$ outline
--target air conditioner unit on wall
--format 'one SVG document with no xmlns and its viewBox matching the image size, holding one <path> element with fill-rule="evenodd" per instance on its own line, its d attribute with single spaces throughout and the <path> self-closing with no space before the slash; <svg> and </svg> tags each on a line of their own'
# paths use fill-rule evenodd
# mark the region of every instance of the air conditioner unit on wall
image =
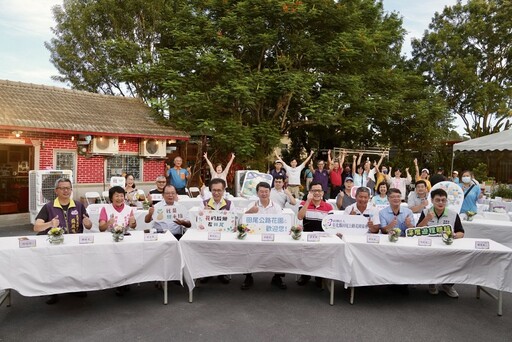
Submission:
<svg viewBox="0 0 512 342">
<path fill-rule="evenodd" d="M 166 158 L 166 140 L 146 139 L 141 139 L 139 147 L 139 155 L 145 157 L 162 158 Z"/>
<path fill-rule="evenodd" d="M 67 178 L 72 181 L 72 170 L 31 170 L 29 173 L 29 207 L 31 224 L 33 224 L 37 215 L 43 206 L 48 202 L 55 200 L 56 196 L 55 191 L 55 182 L 60 178 Z"/>
<path fill-rule="evenodd" d="M 94 154 L 117 154 L 119 151 L 119 147 L 118 140 L 117 138 L 109 137 L 94 137 L 90 146 L 91 148 L 91 153 Z"/>
</svg>

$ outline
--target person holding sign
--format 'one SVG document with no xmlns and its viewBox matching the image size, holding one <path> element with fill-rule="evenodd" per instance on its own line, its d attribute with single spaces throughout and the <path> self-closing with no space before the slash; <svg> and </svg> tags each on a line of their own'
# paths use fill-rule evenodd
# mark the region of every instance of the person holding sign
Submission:
<svg viewBox="0 0 512 342">
<path fill-rule="evenodd" d="M 427 187 L 427 183 L 423 180 L 417 180 L 415 186 L 415 191 L 411 192 L 408 197 L 408 207 L 415 213 L 420 213 L 429 205 Z"/>
<path fill-rule="evenodd" d="M 306 232 L 323 231 L 322 224 L 322 220 L 333 208 L 331 204 L 324 201 L 324 191 L 321 183 L 317 182 L 312 182 L 306 201 L 303 201 L 300 206 L 297 216 L 299 220 L 303 220 L 303 230 Z M 312 277 L 308 275 L 301 275 L 297 283 L 300 286 L 305 286 Z M 321 286 L 322 278 L 316 277 L 315 281 L 317 286 Z"/>
<path fill-rule="evenodd" d="M 211 197 L 208 199 L 203 201 L 204 208 L 208 210 L 221 210 L 234 211 L 234 203 L 224 198 L 225 191 L 226 187 L 226 183 L 223 179 L 219 178 L 214 178 L 209 183 L 209 189 L 211 193 Z"/>
<path fill-rule="evenodd" d="M 135 230 L 136 226 L 136 221 L 134 215 L 133 208 L 125 204 L 125 200 L 126 190 L 119 186 L 115 186 L 109 189 L 109 199 L 111 203 L 101 209 L 99 219 L 99 230 L 102 232 L 112 228 L 117 225 L 124 227 L 124 228 L 129 227 Z"/>
<path fill-rule="evenodd" d="M 366 187 L 359 187 L 356 191 L 356 203 L 348 206 L 344 211 L 344 215 L 362 215 L 368 218 L 368 228 L 371 233 L 378 233 L 380 229 L 379 211 L 374 207 L 368 204 L 370 197 L 370 190 Z"/>
<path fill-rule="evenodd" d="M 178 240 L 182 237 L 185 228 L 189 228 L 192 224 L 188 219 L 187 211 L 185 207 L 177 202 L 178 194 L 176 188 L 172 185 L 165 185 L 163 195 L 163 200 L 159 202 L 154 206 L 149 208 L 148 214 L 145 217 L 145 222 L 149 223 L 154 220 L 153 227 L 159 232 L 167 230 L 171 232 L 176 238 Z"/>
<path fill-rule="evenodd" d="M 270 194 L 271 190 L 269 184 L 265 182 L 261 182 L 257 184 L 256 188 L 258 199 L 253 206 L 246 211 L 246 214 L 253 214 L 257 213 L 264 214 L 281 214 L 282 210 L 279 206 L 272 202 L 270 198 Z M 274 285 L 283 290 L 287 289 L 287 285 L 283 282 L 282 277 L 286 276 L 282 274 L 274 274 L 270 284 Z M 245 275 L 245 279 L 241 286 L 241 290 L 247 290 L 254 285 L 253 275 L 249 273 Z"/>
<path fill-rule="evenodd" d="M 166 180 L 165 176 L 161 175 L 159 175 L 156 179 L 156 188 L 149 191 L 148 200 L 152 202 L 152 205 L 154 205 L 161 201 L 163 197 L 164 188 L 166 184 Z"/>
<path fill-rule="evenodd" d="M 391 188 L 388 192 L 388 198 L 390 205 L 379 212 L 379 217 L 381 229 L 382 233 L 387 234 L 391 229 L 396 228 L 401 228 L 401 236 L 405 236 L 405 231 L 409 228 L 415 227 L 415 222 L 413 212 L 409 209 L 401 206 L 401 201 L 402 195 L 400 190 L 395 188 Z"/>
<path fill-rule="evenodd" d="M 447 194 L 445 190 L 439 188 L 432 191 L 430 195 L 433 204 L 432 208 L 423 210 L 419 219 L 418 227 L 432 226 L 437 225 L 451 225 L 453 230 L 453 236 L 455 239 L 464 237 L 464 230 L 459 215 L 446 207 L 447 203 Z M 449 297 L 458 298 L 458 292 L 454 289 L 453 284 L 442 284 L 441 288 Z M 429 293 L 434 295 L 438 294 L 438 290 L 436 284 L 429 284 Z"/>
</svg>

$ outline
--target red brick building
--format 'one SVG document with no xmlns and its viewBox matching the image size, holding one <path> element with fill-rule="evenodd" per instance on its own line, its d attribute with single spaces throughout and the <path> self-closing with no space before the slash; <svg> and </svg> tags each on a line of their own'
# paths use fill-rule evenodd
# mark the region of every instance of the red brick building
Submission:
<svg viewBox="0 0 512 342">
<path fill-rule="evenodd" d="M 73 171 L 74 195 L 76 200 L 87 191 L 102 191 L 108 189 L 110 177 L 127 173 L 134 173 L 138 188 L 148 189 L 153 187 L 156 176 L 164 174 L 167 155 L 176 150 L 176 145 L 190 138 L 187 134 L 156 122 L 152 110 L 139 99 L 116 96 L 110 96 L 53 87 L 6 81 L 0 81 L 0 214 L 24 213 L 28 211 L 28 170 L 58 170 L 69 169 Z M 11 203 L 16 203 L 16 210 Z"/>
</svg>

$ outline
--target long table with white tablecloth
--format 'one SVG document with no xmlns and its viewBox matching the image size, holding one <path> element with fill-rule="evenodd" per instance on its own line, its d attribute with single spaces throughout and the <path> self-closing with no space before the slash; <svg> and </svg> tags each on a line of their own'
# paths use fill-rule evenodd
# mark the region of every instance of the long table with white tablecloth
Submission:
<svg viewBox="0 0 512 342">
<path fill-rule="evenodd" d="M 512 249 L 512 221 L 486 220 L 476 218 L 472 221 L 462 221 L 463 226 L 465 231 L 465 237 L 470 238 L 481 238 L 490 239 L 500 243 Z"/>
<path fill-rule="evenodd" d="M 343 281 L 349 281 L 350 270 L 345 260 L 345 243 L 335 236 L 322 236 L 319 242 L 307 242 L 307 233 L 304 233 L 301 240 L 295 241 L 287 234 L 275 234 L 275 241 L 261 241 L 261 234 L 249 234 L 245 240 L 238 240 L 235 233 L 222 233 L 222 240 L 208 240 L 208 231 L 189 230 L 180 241 L 185 266 L 184 273 L 190 292 L 194 289 L 194 279 L 211 276 L 230 274 L 241 274 L 255 272 L 269 272 L 302 274 Z"/>
<path fill-rule="evenodd" d="M 73 234 L 65 235 L 65 242 L 61 245 L 52 245 L 46 240 L 48 236 L 31 236 L 30 239 L 36 239 L 36 247 L 20 248 L 18 237 L 8 237 L 0 238 L 0 289 L 13 289 L 25 296 L 35 296 L 84 291 L 101 290 L 140 282 L 177 280 L 182 281 L 182 262 L 179 244 L 171 233 L 158 234 L 158 241 L 144 241 L 144 234 L 140 232 L 131 232 L 131 236 L 126 236 L 122 242 L 113 242 L 111 233 L 94 233 L 94 244 L 79 244 L 79 234 Z M 165 292 L 164 303 L 167 298 L 167 292 Z"/>
</svg>

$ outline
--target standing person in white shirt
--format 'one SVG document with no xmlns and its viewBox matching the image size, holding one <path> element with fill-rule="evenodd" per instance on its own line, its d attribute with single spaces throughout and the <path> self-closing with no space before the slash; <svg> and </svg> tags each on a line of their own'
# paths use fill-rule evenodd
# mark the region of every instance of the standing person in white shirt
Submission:
<svg viewBox="0 0 512 342">
<path fill-rule="evenodd" d="M 283 209 L 288 202 L 292 206 L 296 205 L 297 202 L 295 198 L 288 189 L 283 189 L 285 180 L 283 176 L 278 176 L 274 178 L 274 188 L 271 189 L 270 198 L 272 202 L 278 205 Z"/>
<path fill-rule="evenodd" d="M 246 211 L 246 214 L 253 214 L 257 213 L 264 214 L 282 214 L 282 209 L 270 199 L 271 188 L 269 184 L 265 182 L 261 182 L 257 184 L 256 188 L 258 199 L 251 208 Z M 282 278 L 286 274 L 274 274 L 270 284 L 274 285 L 283 290 L 287 289 L 287 285 L 283 282 Z M 247 290 L 253 286 L 254 280 L 251 273 L 247 273 L 244 281 L 241 286 L 241 290 Z"/>
<path fill-rule="evenodd" d="M 281 162 L 286 172 L 288 179 L 288 188 L 292 194 L 295 198 L 299 198 L 299 191 L 301 183 L 301 173 L 310 160 L 314 153 L 312 150 L 309 155 L 303 163 L 297 166 L 297 161 L 295 158 L 290 161 L 290 166 L 286 164 L 275 151 L 276 160 Z"/>
<path fill-rule="evenodd" d="M 207 162 L 208 166 L 209 166 L 211 179 L 219 178 L 224 180 L 227 185 L 227 175 L 229 172 L 231 166 L 235 158 L 235 154 L 233 153 L 232 152 L 231 158 L 227 165 L 225 169 L 223 169 L 222 164 L 216 164 L 215 168 L 214 169 L 213 165 L 209 159 L 208 160 L 207 152 L 204 152 L 204 157 Z"/>
</svg>

